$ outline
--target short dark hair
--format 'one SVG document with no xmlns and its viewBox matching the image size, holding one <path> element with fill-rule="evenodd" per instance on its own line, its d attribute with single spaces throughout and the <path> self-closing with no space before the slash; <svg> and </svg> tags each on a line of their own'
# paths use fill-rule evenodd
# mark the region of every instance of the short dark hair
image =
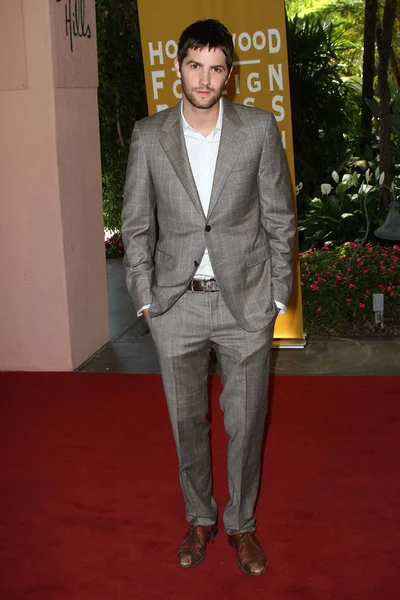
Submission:
<svg viewBox="0 0 400 600">
<path fill-rule="evenodd" d="M 182 33 L 179 40 L 177 57 L 180 68 L 184 59 L 187 55 L 189 49 L 197 49 L 207 47 L 211 49 L 218 48 L 224 52 L 229 72 L 233 63 L 234 48 L 232 36 L 225 26 L 219 21 L 214 19 L 198 20 L 186 28 Z"/>
</svg>

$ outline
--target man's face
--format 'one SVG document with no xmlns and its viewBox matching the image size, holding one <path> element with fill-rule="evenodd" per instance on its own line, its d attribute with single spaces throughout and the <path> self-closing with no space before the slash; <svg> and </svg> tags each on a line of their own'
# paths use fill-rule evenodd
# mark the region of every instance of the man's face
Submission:
<svg viewBox="0 0 400 600">
<path fill-rule="evenodd" d="M 180 69 L 177 58 L 175 61 L 175 67 L 177 75 L 181 79 L 183 95 L 187 100 L 193 106 L 199 109 L 208 109 L 215 105 L 220 99 L 225 84 L 229 78 L 230 74 L 227 67 L 226 58 L 224 52 L 219 48 L 210 49 L 206 47 L 199 49 L 189 49 Z"/>
</svg>

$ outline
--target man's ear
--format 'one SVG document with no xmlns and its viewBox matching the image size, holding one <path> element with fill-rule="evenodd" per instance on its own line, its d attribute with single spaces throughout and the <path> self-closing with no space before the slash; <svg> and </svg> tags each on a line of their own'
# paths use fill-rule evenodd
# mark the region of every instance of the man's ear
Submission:
<svg viewBox="0 0 400 600">
<path fill-rule="evenodd" d="M 233 68 L 232 66 L 227 77 L 226 82 L 225 80 L 225 85 L 227 84 L 232 73 L 233 69 Z"/>
<path fill-rule="evenodd" d="M 177 77 L 180 79 L 181 79 L 181 75 L 180 70 L 178 58 L 175 58 L 174 61 L 174 66 L 176 73 Z"/>
</svg>

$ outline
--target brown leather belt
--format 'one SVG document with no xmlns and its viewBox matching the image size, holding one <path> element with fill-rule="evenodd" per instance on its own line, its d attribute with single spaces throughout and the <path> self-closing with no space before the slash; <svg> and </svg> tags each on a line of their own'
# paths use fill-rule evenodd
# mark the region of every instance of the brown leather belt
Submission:
<svg viewBox="0 0 400 600">
<path fill-rule="evenodd" d="M 187 289 L 193 292 L 215 292 L 219 291 L 219 286 L 215 279 L 204 280 L 196 279 L 192 279 Z"/>
</svg>

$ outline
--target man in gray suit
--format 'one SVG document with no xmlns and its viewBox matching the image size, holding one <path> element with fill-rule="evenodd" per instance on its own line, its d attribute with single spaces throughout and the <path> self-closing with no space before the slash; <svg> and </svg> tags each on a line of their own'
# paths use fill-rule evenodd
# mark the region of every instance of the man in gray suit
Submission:
<svg viewBox="0 0 400 600">
<path fill-rule="evenodd" d="M 189 530 L 179 548 L 178 563 L 183 568 L 194 567 L 205 558 L 207 543 L 217 535 L 217 506 L 212 494 L 209 437 L 207 380 L 210 349 L 214 348 L 221 368 L 223 388 L 220 400 L 229 441 L 228 456 L 229 502 L 224 511 L 224 525 L 230 545 L 236 549 L 239 567 L 248 575 L 259 575 L 268 569 L 265 555 L 255 535 L 255 506 L 259 485 L 262 444 L 267 407 L 270 349 L 276 315 L 285 311 L 290 296 L 292 275 L 292 249 L 295 230 L 289 179 L 280 137 L 273 115 L 265 111 L 231 103 L 222 98 L 222 93 L 231 73 L 234 49 L 231 35 L 221 23 L 210 19 L 191 24 L 181 35 L 174 67 L 182 83 L 183 101 L 176 106 L 137 122 L 133 132 L 125 186 L 122 233 L 124 242 L 127 285 L 137 311 L 145 316 L 157 350 L 179 462 L 180 478 Z"/>
</svg>

